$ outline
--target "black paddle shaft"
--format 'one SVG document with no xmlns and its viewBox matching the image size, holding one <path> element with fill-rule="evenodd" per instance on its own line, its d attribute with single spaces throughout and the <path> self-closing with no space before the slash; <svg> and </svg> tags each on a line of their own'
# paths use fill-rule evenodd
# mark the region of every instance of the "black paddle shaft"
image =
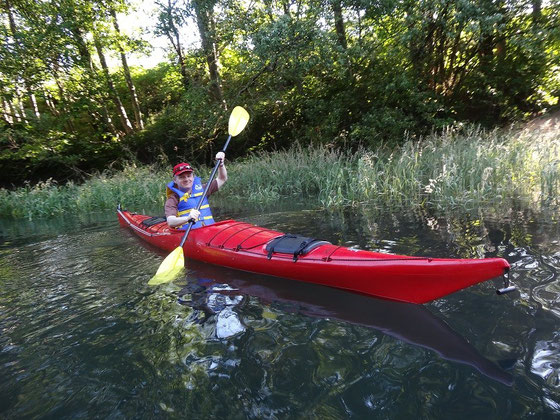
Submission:
<svg viewBox="0 0 560 420">
<path fill-rule="evenodd" d="M 202 203 L 206 196 L 210 186 L 212 182 L 219 167 L 223 162 L 218 161 L 214 167 L 212 171 L 208 182 L 207 183 L 202 195 L 197 205 L 196 210 L 200 210 Z M 188 236 L 195 221 L 191 219 L 179 246 L 179 247 L 183 247 L 184 244 Z M 225 152 L 233 135 L 230 134 L 222 150 L 225 154 Z"/>
</svg>

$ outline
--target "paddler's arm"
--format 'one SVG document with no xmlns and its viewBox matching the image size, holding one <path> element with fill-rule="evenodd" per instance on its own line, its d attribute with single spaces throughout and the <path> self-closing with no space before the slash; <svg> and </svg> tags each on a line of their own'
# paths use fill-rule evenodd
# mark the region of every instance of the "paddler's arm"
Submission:
<svg viewBox="0 0 560 420">
<path fill-rule="evenodd" d="M 177 227 L 182 225 L 192 220 L 197 221 L 200 216 L 200 211 L 194 209 L 189 212 L 189 214 L 182 216 L 174 216 L 172 215 L 167 217 L 167 222 L 170 227 Z"/>
<path fill-rule="evenodd" d="M 177 227 L 182 225 L 186 223 L 191 219 L 197 220 L 201 213 L 195 209 L 194 209 L 188 214 L 181 216 L 177 216 L 178 198 L 175 194 L 171 194 L 166 201 L 164 209 L 167 222 L 169 227 Z"/>
<path fill-rule="evenodd" d="M 221 161 L 221 163 L 218 169 L 217 178 L 216 177 L 217 187 L 218 189 L 226 182 L 228 178 L 227 171 L 225 164 L 225 156 L 224 152 L 218 152 L 215 157 L 216 161 Z"/>
</svg>

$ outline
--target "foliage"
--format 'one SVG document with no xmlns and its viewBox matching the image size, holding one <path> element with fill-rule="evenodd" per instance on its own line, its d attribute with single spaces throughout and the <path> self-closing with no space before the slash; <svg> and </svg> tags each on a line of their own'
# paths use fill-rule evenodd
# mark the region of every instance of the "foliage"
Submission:
<svg viewBox="0 0 560 420">
<path fill-rule="evenodd" d="M 61 185 L 52 180 L 38 183 L 33 186 L 29 185 L 10 191 L 0 188 L 0 211 L 1 217 L 14 218 L 29 218 L 46 217 L 70 213 L 77 213 L 111 209 L 121 202 L 138 209 L 159 205 L 163 206 L 165 197 L 164 186 L 168 181 L 169 175 L 167 171 L 161 170 L 156 167 L 143 167 L 127 166 L 121 171 L 110 173 L 102 173 L 92 177 L 82 184 L 71 182 Z"/>
<path fill-rule="evenodd" d="M 475 206 L 481 204 L 507 206 L 517 199 L 538 204 L 557 204 L 560 184 L 560 145 L 557 131 L 546 134 L 536 131 L 486 131 L 473 126 L 462 128 L 449 128 L 437 135 L 433 134 L 419 141 L 410 139 L 397 148 L 387 148 L 372 152 L 364 150 L 349 154 L 322 146 L 306 149 L 296 146 L 286 151 L 266 154 L 259 153 L 230 169 L 230 179 L 227 190 L 231 193 L 225 197 L 228 201 L 236 199 L 235 191 L 252 190 L 248 200 L 255 203 L 272 202 L 291 197 L 312 197 L 328 208 L 360 203 L 377 204 L 394 204 L 411 206 L 428 205 L 442 208 Z"/>
<path fill-rule="evenodd" d="M 223 141 L 227 111 L 239 103 L 249 109 L 252 123 L 228 151 L 231 158 L 253 151 L 288 149 L 295 143 L 353 151 L 399 145 L 447 126 L 471 121 L 490 128 L 528 119 L 555 107 L 560 96 L 560 5 L 558 1 L 504 2 L 461 0 L 432 0 L 423 3 L 404 0 L 317 0 L 243 3 L 237 0 L 178 0 L 157 2 L 159 9 L 151 30 L 167 38 L 170 45 L 168 60 L 151 69 L 131 68 L 126 63 L 127 53 L 146 51 L 146 42 L 124 35 L 118 28 L 118 14 L 132 12 L 125 0 L 58 0 L 51 2 L 13 0 L 2 3 L 0 62 L 0 138 L 1 186 L 22 185 L 25 181 L 85 179 L 87 174 L 110 167 L 123 168 L 126 162 L 154 163 L 164 159 L 208 163 Z M 181 31 L 187 24 L 199 29 L 200 46 L 185 46 Z M 120 63 L 112 69 L 107 66 L 109 57 Z"/>
<path fill-rule="evenodd" d="M 228 164 L 229 181 L 213 201 L 234 208 L 239 205 L 244 207 L 275 206 L 282 201 L 303 199 L 329 209 L 337 209 L 349 205 L 362 204 L 366 206 L 395 205 L 411 208 L 432 207 L 444 210 L 456 208 L 494 207 L 502 209 L 513 207 L 520 200 L 533 206 L 557 206 L 560 193 L 560 139 L 558 130 L 546 133 L 537 131 L 499 130 L 485 131 L 477 126 L 450 128 L 421 140 L 410 139 L 396 148 L 384 148 L 374 152 L 362 149 L 354 153 L 346 152 L 322 145 L 306 148 L 297 144 L 286 150 L 269 153 L 258 151 L 238 162 Z M 168 181 L 170 164 L 162 161 L 159 166 L 128 166 L 122 171 L 106 172 L 93 177 L 81 185 L 71 182 L 61 186 L 51 181 L 10 191 L 0 188 L 0 218 L 35 218 L 65 213 L 113 209 L 118 201 L 137 211 L 164 205 L 164 186 Z M 204 179 L 209 173 L 209 168 L 200 168 L 199 173 Z M 241 195 L 238 191 L 250 191 Z"/>
</svg>

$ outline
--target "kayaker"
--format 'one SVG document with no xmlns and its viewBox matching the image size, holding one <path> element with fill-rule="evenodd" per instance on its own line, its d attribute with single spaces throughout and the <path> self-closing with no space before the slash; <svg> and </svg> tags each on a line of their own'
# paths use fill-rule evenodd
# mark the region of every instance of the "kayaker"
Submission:
<svg viewBox="0 0 560 420">
<path fill-rule="evenodd" d="M 205 188 L 206 184 L 202 184 L 200 177 L 195 176 L 194 170 L 190 164 L 183 162 L 174 166 L 173 171 L 173 180 L 167 184 L 166 189 L 167 198 L 164 208 L 167 222 L 170 227 L 181 229 L 186 229 L 190 220 L 194 220 L 193 229 L 209 225 L 214 223 L 214 221 L 207 198 L 209 196 L 220 189 L 223 184 L 227 181 L 227 171 L 225 165 L 225 154 L 222 152 L 218 152 L 215 157 L 220 163 L 216 178 L 211 183 L 207 193 L 207 197 L 203 201 L 199 212 L 196 208 Z"/>
</svg>

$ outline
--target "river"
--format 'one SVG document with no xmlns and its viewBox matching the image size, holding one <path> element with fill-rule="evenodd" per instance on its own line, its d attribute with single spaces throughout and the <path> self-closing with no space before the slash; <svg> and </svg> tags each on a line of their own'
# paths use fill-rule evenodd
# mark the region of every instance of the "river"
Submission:
<svg viewBox="0 0 560 420">
<path fill-rule="evenodd" d="M 307 235 L 351 247 L 418 256 L 480 258 L 491 255 L 506 258 L 512 266 L 511 277 L 518 291 L 500 297 L 494 293 L 501 280 L 487 282 L 424 305 L 395 303 L 310 284 L 235 271 L 187 260 L 187 275 L 172 284 L 155 287 L 146 286 L 166 254 L 145 246 L 137 237 L 120 227 L 113 212 L 70 219 L 0 222 L 0 418 L 453 418 L 548 418 L 560 416 L 560 287 L 557 276 L 560 265 L 560 230 L 556 212 L 533 212 L 524 210 L 435 213 L 427 211 L 390 211 L 363 207 L 334 212 L 301 208 L 291 210 L 232 212 L 218 209 L 217 219 L 231 217 L 276 230 Z"/>
</svg>

